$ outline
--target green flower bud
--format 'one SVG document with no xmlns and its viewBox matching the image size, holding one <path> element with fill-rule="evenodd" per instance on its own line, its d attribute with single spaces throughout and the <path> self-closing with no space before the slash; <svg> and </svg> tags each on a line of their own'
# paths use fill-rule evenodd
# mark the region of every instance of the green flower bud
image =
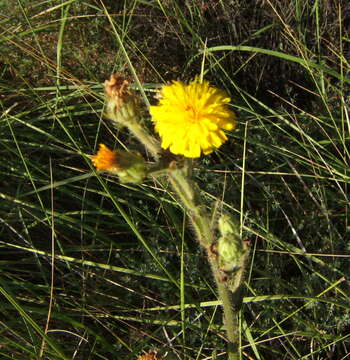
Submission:
<svg viewBox="0 0 350 360">
<path fill-rule="evenodd" d="M 237 237 L 239 234 L 239 229 L 238 225 L 234 223 L 232 219 L 227 215 L 222 215 L 219 219 L 218 224 L 219 230 L 222 236 L 224 237 L 231 234 L 235 234 Z"/>
<path fill-rule="evenodd" d="M 225 272 L 234 272 L 238 270 L 242 265 L 242 260 L 245 256 L 247 251 L 239 234 L 238 227 L 232 220 L 228 215 L 224 215 L 220 217 L 218 224 L 219 230 L 222 236 L 218 240 L 217 244 L 218 262 L 219 269 Z"/>
<path fill-rule="evenodd" d="M 120 153 L 119 154 L 120 166 L 122 170 L 118 173 L 119 178 L 121 183 L 128 183 L 141 184 L 146 176 L 147 170 L 146 164 L 144 158 L 140 155 L 135 153 L 127 152 Z"/>
</svg>

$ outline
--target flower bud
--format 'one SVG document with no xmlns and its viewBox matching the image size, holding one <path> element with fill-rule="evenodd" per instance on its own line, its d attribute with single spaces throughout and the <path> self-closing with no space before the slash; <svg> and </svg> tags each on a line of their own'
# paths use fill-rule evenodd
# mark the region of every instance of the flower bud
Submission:
<svg viewBox="0 0 350 360">
<path fill-rule="evenodd" d="M 218 240 L 217 244 L 218 262 L 219 267 L 221 271 L 228 272 L 234 272 L 238 270 L 242 265 L 242 260 L 245 256 L 247 251 L 241 238 L 239 232 L 238 227 L 228 215 L 224 215 L 220 217 L 218 225 L 221 236 Z"/>
<path fill-rule="evenodd" d="M 228 215 L 222 215 L 219 219 L 218 224 L 219 230 L 222 236 L 224 237 L 231 234 L 235 234 L 237 237 L 239 234 L 239 227 L 234 222 Z"/>
<path fill-rule="evenodd" d="M 112 74 L 109 80 L 105 80 L 105 90 L 107 101 L 105 111 L 105 116 L 111 120 L 117 125 L 127 126 L 131 123 L 137 121 L 140 111 L 137 97 L 135 93 L 129 89 L 129 82 L 119 74 Z"/>
<path fill-rule="evenodd" d="M 129 152 L 121 150 L 115 150 L 113 151 L 103 144 L 100 144 L 100 147 L 96 155 L 91 156 L 92 161 L 97 170 L 105 170 L 118 175 L 120 182 L 125 183 L 132 183 L 139 184 L 143 181 L 146 176 L 147 172 L 146 163 L 142 156 L 136 153 Z"/>
</svg>

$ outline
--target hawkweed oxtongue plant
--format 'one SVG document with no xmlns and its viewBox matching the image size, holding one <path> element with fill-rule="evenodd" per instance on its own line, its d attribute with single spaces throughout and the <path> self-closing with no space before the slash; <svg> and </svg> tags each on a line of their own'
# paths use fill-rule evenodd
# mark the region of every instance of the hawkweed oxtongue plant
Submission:
<svg viewBox="0 0 350 360">
<path fill-rule="evenodd" d="M 236 126 L 235 115 L 228 105 L 231 100 L 227 93 L 212 86 L 206 81 L 200 81 L 198 77 L 186 85 L 179 80 L 163 86 L 158 95 L 159 103 L 149 108 L 155 131 L 160 137 L 160 142 L 143 126 L 140 116 L 140 106 L 137 96 L 129 87 L 129 83 L 120 75 L 114 75 L 104 83 L 107 101 L 105 115 L 117 126 L 126 127 L 148 150 L 155 160 L 154 164 L 148 165 L 140 154 L 118 150 L 110 150 L 106 145 L 101 144 L 98 153 L 90 158 L 97 169 L 119 175 L 120 182 L 141 183 L 148 177 L 166 174 L 174 190 L 183 204 L 193 226 L 197 240 L 206 252 L 213 275 L 217 285 L 219 297 L 222 302 L 224 313 L 224 322 L 227 334 L 228 346 L 228 360 L 240 359 L 239 313 L 242 300 L 241 290 L 245 266 L 248 256 L 248 245 L 241 239 L 239 223 L 231 216 L 226 213 L 220 217 L 217 223 L 213 224 L 206 205 L 201 200 L 199 188 L 191 177 L 192 163 L 189 159 L 207 155 L 228 140 L 224 130 L 233 130 Z M 169 160 L 162 156 L 163 150 L 168 150 L 176 156 Z"/>
</svg>

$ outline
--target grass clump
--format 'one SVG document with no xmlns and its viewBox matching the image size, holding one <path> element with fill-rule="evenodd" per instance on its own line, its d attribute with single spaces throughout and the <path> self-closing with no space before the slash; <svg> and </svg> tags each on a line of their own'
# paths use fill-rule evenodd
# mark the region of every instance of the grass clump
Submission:
<svg viewBox="0 0 350 360">
<path fill-rule="evenodd" d="M 348 353 L 349 308 L 348 265 L 349 240 L 349 61 L 349 7 L 347 3 L 284 1 L 136 1 L 1 2 L 0 145 L 0 209 L 1 283 L 0 355 L 5 359 L 135 359 L 144 351 L 156 349 L 167 358 L 192 359 L 225 358 L 225 334 L 216 289 L 202 250 L 196 244 L 179 201 L 166 181 L 147 181 L 141 185 L 120 184 L 115 176 L 101 176 L 93 170 L 89 157 L 101 142 L 131 150 L 144 151 L 126 131 L 114 128 L 102 115 L 104 103 L 102 82 L 115 72 L 124 72 L 151 104 L 155 103 L 153 95 L 161 83 L 177 79 L 188 81 L 203 70 L 206 79 L 231 94 L 234 110 L 239 115 L 237 130 L 228 134 L 231 140 L 213 154 L 194 163 L 193 176 L 201 186 L 204 200 L 215 222 L 222 213 L 231 212 L 242 220 L 242 233 L 251 243 L 240 324 L 242 359 L 345 359 Z M 145 105 L 145 124 L 152 130 Z"/>
</svg>

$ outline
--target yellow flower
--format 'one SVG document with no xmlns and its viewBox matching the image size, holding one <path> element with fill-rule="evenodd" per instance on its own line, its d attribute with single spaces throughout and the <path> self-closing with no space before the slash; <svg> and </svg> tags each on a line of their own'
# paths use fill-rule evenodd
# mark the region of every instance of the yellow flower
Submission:
<svg viewBox="0 0 350 360">
<path fill-rule="evenodd" d="M 156 351 L 151 351 L 143 355 L 141 355 L 136 359 L 139 360 L 164 360 L 164 358 L 158 354 L 157 353 Z"/>
<path fill-rule="evenodd" d="M 117 157 L 117 152 L 115 151 L 110 150 L 106 145 L 100 143 L 99 148 L 99 149 L 96 155 L 91 156 L 91 159 L 93 164 L 96 168 L 98 170 L 110 170 L 108 171 L 114 170 L 118 168 Z"/>
<path fill-rule="evenodd" d="M 216 148 L 220 147 L 227 139 L 223 130 L 232 130 L 236 127 L 235 114 L 231 111 L 227 105 L 231 100 L 226 92 L 211 86 L 208 81 L 200 82 L 197 77 L 187 85 L 178 80 L 169 85 L 164 85 L 161 90 L 159 104 L 155 106 L 150 106 L 150 111 L 155 127 L 155 131 L 159 133 L 162 141 L 161 147 L 165 149 L 169 148 L 172 153 L 183 155 L 189 158 L 195 158 L 200 156 L 202 151 L 205 154 L 209 154 Z"/>
</svg>

